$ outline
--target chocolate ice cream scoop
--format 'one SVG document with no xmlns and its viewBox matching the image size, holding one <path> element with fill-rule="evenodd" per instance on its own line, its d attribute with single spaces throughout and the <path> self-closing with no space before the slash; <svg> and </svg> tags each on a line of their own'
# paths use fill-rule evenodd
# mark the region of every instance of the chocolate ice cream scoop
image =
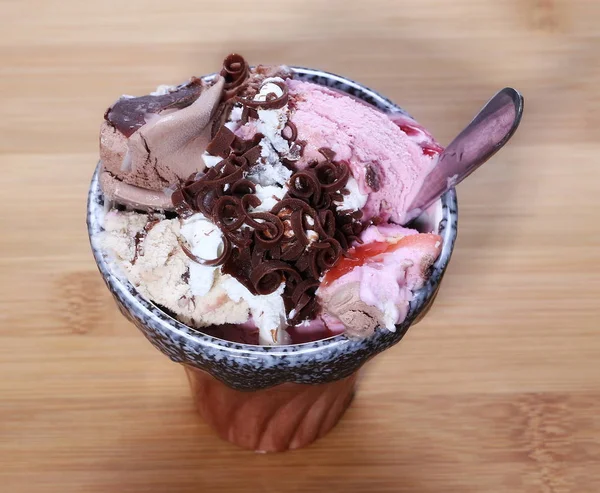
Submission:
<svg viewBox="0 0 600 493">
<path fill-rule="evenodd" d="M 101 129 L 100 142 L 100 154 L 103 166 L 101 182 L 107 198 L 138 209 L 165 210 L 172 209 L 170 196 L 172 189 L 195 172 L 201 171 L 206 167 L 201 157 L 210 140 L 212 118 L 221 98 L 225 80 L 220 76 L 213 85 L 205 89 L 195 101 L 180 110 L 171 103 L 162 109 L 145 103 L 148 98 L 164 99 L 164 96 L 147 96 L 140 98 L 139 105 L 132 109 L 131 104 L 116 104 L 108 111 Z M 134 120 L 135 130 L 129 135 L 131 127 L 123 127 L 125 120 Z M 141 114 L 145 123 L 139 123 Z M 150 107 L 153 111 L 147 112 Z"/>
<path fill-rule="evenodd" d="M 360 281 L 342 285 L 339 289 L 325 292 L 321 299 L 322 304 L 328 309 L 324 314 L 329 325 L 334 325 L 336 318 L 342 323 L 348 336 L 362 338 L 370 336 L 378 326 L 384 325 L 384 315 L 377 307 L 371 306 L 364 302 L 360 297 Z"/>
</svg>

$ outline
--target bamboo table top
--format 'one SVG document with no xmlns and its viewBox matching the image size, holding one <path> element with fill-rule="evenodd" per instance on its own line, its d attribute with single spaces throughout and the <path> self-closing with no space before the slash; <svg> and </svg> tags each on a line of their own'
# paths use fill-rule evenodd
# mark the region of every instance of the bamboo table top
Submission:
<svg viewBox="0 0 600 493">
<path fill-rule="evenodd" d="M 596 217 L 600 206 L 600 63 L 600 3 L 592 0 L 404 1 L 309 0 L 302 2 L 259 0 L 252 2 L 209 2 L 1 0 L 0 4 L 0 219 L 0 489 L 4 492 L 189 492 L 196 491 L 469 493 L 473 492 L 594 493 L 600 485 L 600 234 Z M 460 230 L 455 252 L 434 309 L 401 343 L 370 363 L 354 403 L 339 425 L 326 437 L 307 449 L 279 455 L 257 455 L 222 442 L 195 415 L 183 370 L 160 354 L 119 314 L 94 265 L 85 231 L 85 194 L 97 157 L 98 128 L 105 108 L 122 93 L 144 94 L 160 83 L 174 83 L 215 70 L 230 51 L 241 51 L 250 61 L 311 66 L 351 77 L 398 101 L 446 145 L 495 91 L 510 84 L 524 93 L 527 105 L 521 128 L 509 146 L 459 188 Z"/>
</svg>

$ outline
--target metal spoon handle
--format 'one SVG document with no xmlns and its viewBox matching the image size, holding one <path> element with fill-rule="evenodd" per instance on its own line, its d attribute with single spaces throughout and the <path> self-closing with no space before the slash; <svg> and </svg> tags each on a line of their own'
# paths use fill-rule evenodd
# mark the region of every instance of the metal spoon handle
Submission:
<svg viewBox="0 0 600 493">
<path fill-rule="evenodd" d="M 418 195 L 416 196 L 408 210 L 414 212 L 409 215 L 414 217 L 417 211 L 423 211 L 448 190 L 463 180 L 484 163 L 506 144 L 518 127 L 522 116 L 524 100 L 521 94 L 513 88 L 505 88 L 497 93 L 482 109 L 472 121 L 446 148 L 442 153 L 436 166 L 428 176 Z"/>
</svg>

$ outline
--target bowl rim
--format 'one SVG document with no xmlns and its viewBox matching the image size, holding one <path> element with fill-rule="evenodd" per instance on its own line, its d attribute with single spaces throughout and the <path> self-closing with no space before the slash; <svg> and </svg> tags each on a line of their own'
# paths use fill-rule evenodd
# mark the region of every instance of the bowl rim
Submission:
<svg viewBox="0 0 600 493">
<path fill-rule="evenodd" d="M 323 350 L 343 351 L 349 347 L 376 337 L 382 331 L 395 333 L 379 327 L 372 336 L 362 340 L 350 339 L 342 334 L 311 342 L 282 346 L 265 346 L 231 342 L 205 334 L 175 319 L 141 295 L 134 286 L 111 266 L 110 262 L 95 244 L 95 238 L 101 226 L 96 219 L 96 214 L 91 214 L 103 204 L 94 204 L 94 193 L 101 195 L 98 179 L 101 162 L 99 161 L 94 172 L 89 189 L 87 208 L 87 226 L 89 239 L 97 266 L 105 282 L 111 291 L 140 310 L 140 314 L 129 314 L 138 318 L 147 317 L 160 324 L 160 328 L 184 339 L 186 343 L 209 350 L 224 351 L 238 358 L 253 360 L 276 357 L 289 357 L 295 355 L 309 356 Z M 442 240 L 442 251 L 433 266 L 432 273 L 423 287 L 415 292 L 406 319 L 395 329 L 400 332 L 394 343 L 399 341 L 414 321 L 432 300 L 450 260 L 457 234 L 458 213 L 455 189 L 450 189 L 440 199 L 443 209 L 440 225 Z M 383 106 L 389 113 L 400 113 L 410 116 L 404 109 L 376 91 L 345 77 L 325 71 L 303 67 L 289 66 L 293 73 L 300 76 L 300 81 L 309 78 L 324 78 L 335 83 L 331 85 L 320 84 L 330 88 L 338 83 L 343 91 L 349 94 L 359 93 L 359 98 L 367 101 L 372 100 L 380 110 Z M 215 74 L 209 74 L 200 78 L 208 81 L 214 78 Z M 160 312 L 164 316 L 160 317 L 154 311 Z"/>
</svg>

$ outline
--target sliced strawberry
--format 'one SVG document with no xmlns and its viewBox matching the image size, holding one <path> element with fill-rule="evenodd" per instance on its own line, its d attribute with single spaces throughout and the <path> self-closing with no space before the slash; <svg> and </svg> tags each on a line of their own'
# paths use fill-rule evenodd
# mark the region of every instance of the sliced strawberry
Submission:
<svg viewBox="0 0 600 493">
<path fill-rule="evenodd" d="M 326 273 L 322 283 L 324 287 L 360 266 L 369 263 L 375 263 L 382 260 L 383 256 L 403 250 L 402 254 L 413 261 L 421 267 L 420 272 L 424 272 L 437 258 L 441 251 L 442 239 L 439 235 L 426 233 L 403 236 L 396 240 L 392 239 L 385 242 L 374 242 L 357 246 L 348 250 L 348 257 L 344 257 L 331 269 Z"/>
<path fill-rule="evenodd" d="M 442 237 L 436 234 L 426 233 L 428 234 L 421 234 L 404 237 L 400 242 L 399 246 L 395 251 L 401 256 L 414 261 L 417 267 L 413 273 L 420 276 L 423 281 L 422 277 L 439 256 L 442 248 Z M 409 286 L 412 290 L 415 287 L 409 284 Z M 414 279 L 415 283 L 418 280 Z"/>
</svg>

